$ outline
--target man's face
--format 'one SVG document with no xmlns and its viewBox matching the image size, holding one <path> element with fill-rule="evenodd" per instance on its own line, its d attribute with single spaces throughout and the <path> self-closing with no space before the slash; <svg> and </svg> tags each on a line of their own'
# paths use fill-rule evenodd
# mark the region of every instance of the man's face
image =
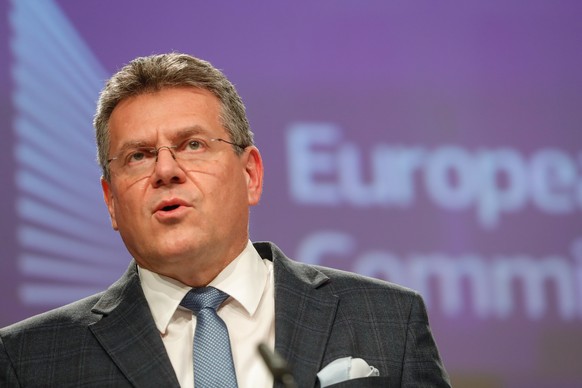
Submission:
<svg viewBox="0 0 582 388">
<path fill-rule="evenodd" d="M 249 206 L 258 203 L 262 188 L 262 163 L 258 149 L 249 146 L 240 157 L 228 143 L 215 141 L 201 160 L 174 159 L 170 149 L 162 147 L 150 169 L 130 173 L 124 156 L 111 162 L 111 182 L 102 179 L 103 191 L 114 229 L 118 230 L 126 246 L 140 266 L 195 286 L 206 284 L 242 251 L 248 239 Z M 114 110 L 109 121 L 110 139 L 109 157 L 113 158 L 137 147 L 155 147 L 185 144 L 194 149 L 187 140 L 193 137 L 205 139 L 220 138 L 231 141 L 219 118 L 221 106 L 218 99 L 208 91 L 189 87 L 163 89 L 157 92 L 144 94 L 122 100 Z M 141 154 L 129 159 L 141 163 Z"/>
</svg>

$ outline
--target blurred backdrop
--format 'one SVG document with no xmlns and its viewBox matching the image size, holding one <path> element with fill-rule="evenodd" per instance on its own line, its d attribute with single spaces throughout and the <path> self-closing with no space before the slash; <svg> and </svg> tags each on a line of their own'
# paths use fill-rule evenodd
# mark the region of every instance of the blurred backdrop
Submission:
<svg viewBox="0 0 582 388">
<path fill-rule="evenodd" d="M 104 289 L 124 271 L 130 259 L 117 234 L 112 231 L 102 199 L 91 123 L 98 94 L 106 78 L 136 56 L 172 51 L 186 52 L 211 61 L 235 83 L 247 106 L 249 117 L 267 168 L 263 201 L 252 212 L 251 239 L 274 241 L 296 260 L 336 267 L 403 284 L 421 292 L 427 302 L 432 327 L 446 365 L 457 387 L 573 387 L 582 385 L 582 61 L 582 3 L 575 1 L 337 1 L 249 2 L 11 0 L 0 2 L 0 171 L 1 180 L 0 327 Z"/>
</svg>

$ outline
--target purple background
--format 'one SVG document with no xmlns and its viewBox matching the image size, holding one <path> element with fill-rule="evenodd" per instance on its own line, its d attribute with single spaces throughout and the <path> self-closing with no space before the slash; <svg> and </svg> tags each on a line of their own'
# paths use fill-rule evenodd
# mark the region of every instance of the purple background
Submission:
<svg viewBox="0 0 582 388">
<path fill-rule="evenodd" d="M 251 239 L 273 241 L 296 259 L 364 273 L 417 288 L 426 298 L 434 334 L 454 384 L 461 387 L 570 387 L 582 385 L 582 251 L 580 241 L 582 198 L 582 72 L 582 5 L 575 1 L 508 1 L 470 2 L 394 1 L 247 2 L 238 4 L 210 2 L 16 1 L 0 3 L 4 23 L 0 23 L 0 152 L 2 254 L 0 264 L 0 327 L 104 288 L 120 275 L 130 260 L 118 237 L 110 230 L 95 163 L 91 118 L 100 87 L 110 74 L 136 56 L 175 50 L 205 58 L 224 71 L 236 85 L 247 106 L 249 118 L 266 165 L 265 190 L 261 204 L 252 210 Z M 410 171 L 397 167 L 408 157 L 416 158 Z M 312 144 L 306 148 L 293 141 L 299 133 Z M 330 138 L 317 140 L 327 129 Z M 322 188 L 333 194 L 316 194 Z M 292 178 L 296 172 L 303 186 Z"/>
</svg>

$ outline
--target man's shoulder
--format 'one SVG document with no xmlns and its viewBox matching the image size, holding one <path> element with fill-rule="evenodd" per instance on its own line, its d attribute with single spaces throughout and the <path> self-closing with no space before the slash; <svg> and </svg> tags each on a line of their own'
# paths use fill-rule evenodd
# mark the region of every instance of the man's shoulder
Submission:
<svg viewBox="0 0 582 388">
<path fill-rule="evenodd" d="M 10 338 L 25 333 L 31 334 L 35 332 L 45 332 L 49 330 L 78 327 L 86 327 L 91 323 L 98 319 L 98 315 L 91 312 L 93 307 L 101 297 L 103 293 L 99 293 L 74 302 L 67 305 L 50 310 L 34 316 L 0 329 L 0 336 L 4 339 Z"/>
<path fill-rule="evenodd" d="M 64 328 L 83 327 L 87 327 L 89 323 L 94 323 L 113 309 L 123 300 L 128 301 L 131 305 L 139 297 L 141 290 L 139 283 L 136 266 L 132 260 L 127 271 L 115 282 L 108 289 L 76 301 L 66 305 L 37 315 L 3 328 L 0 328 L 0 335 L 2 338 L 22 332 L 30 332 L 46 330 L 59 330 Z"/>
<path fill-rule="evenodd" d="M 311 282 L 311 284 L 319 288 L 326 287 L 330 288 L 334 294 L 360 297 L 364 294 L 373 295 L 383 298 L 414 301 L 421 298 L 415 290 L 387 281 L 362 275 L 344 270 L 318 265 L 304 263 L 293 260 L 289 258 L 274 244 L 270 242 L 260 242 L 254 244 L 262 257 L 272 260 L 276 266 L 284 267 L 286 271 L 292 273 L 301 279 Z M 288 277 L 281 277 L 275 281 L 289 281 Z"/>
<path fill-rule="evenodd" d="M 412 321 L 426 325 L 428 321 L 424 302 L 419 293 L 409 288 L 386 281 L 343 270 L 291 260 L 286 256 L 273 244 L 261 245 L 264 257 L 273 260 L 275 271 L 275 287 L 279 302 L 277 306 L 277 295 L 275 304 L 278 309 L 292 315 L 287 306 L 293 304 L 291 310 L 295 309 L 298 303 L 312 303 L 318 306 L 337 306 L 337 315 L 340 319 L 337 324 L 344 322 L 350 327 L 362 326 L 379 327 L 385 325 L 390 325 L 392 331 L 397 327 L 404 331 Z"/>
<path fill-rule="evenodd" d="M 318 265 L 303 264 L 309 266 L 310 266 L 329 277 L 335 288 L 342 289 L 362 288 L 373 289 L 405 295 L 417 295 L 417 292 L 404 286 L 384 280 L 363 275 L 345 270 Z"/>
</svg>

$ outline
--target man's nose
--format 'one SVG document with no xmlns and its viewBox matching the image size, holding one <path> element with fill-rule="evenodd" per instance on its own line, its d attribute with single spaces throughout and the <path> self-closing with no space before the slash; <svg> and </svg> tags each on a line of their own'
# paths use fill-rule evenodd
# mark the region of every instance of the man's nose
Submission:
<svg viewBox="0 0 582 388">
<path fill-rule="evenodd" d="M 185 171 L 180 167 L 179 161 L 176 157 L 173 149 L 169 146 L 160 146 L 157 150 L 156 160 L 152 177 L 152 182 L 156 187 L 173 183 L 181 183 L 185 181 Z"/>
<path fill-rule="evenodd" d="M 174 160 L 176 160 L 175 154 L 171 146 L 160 146 L 160 147 L 156 149 L 156 163 L 157 161 L 161 151 L 165 149 L 168 150 Z"/>
</svg>

